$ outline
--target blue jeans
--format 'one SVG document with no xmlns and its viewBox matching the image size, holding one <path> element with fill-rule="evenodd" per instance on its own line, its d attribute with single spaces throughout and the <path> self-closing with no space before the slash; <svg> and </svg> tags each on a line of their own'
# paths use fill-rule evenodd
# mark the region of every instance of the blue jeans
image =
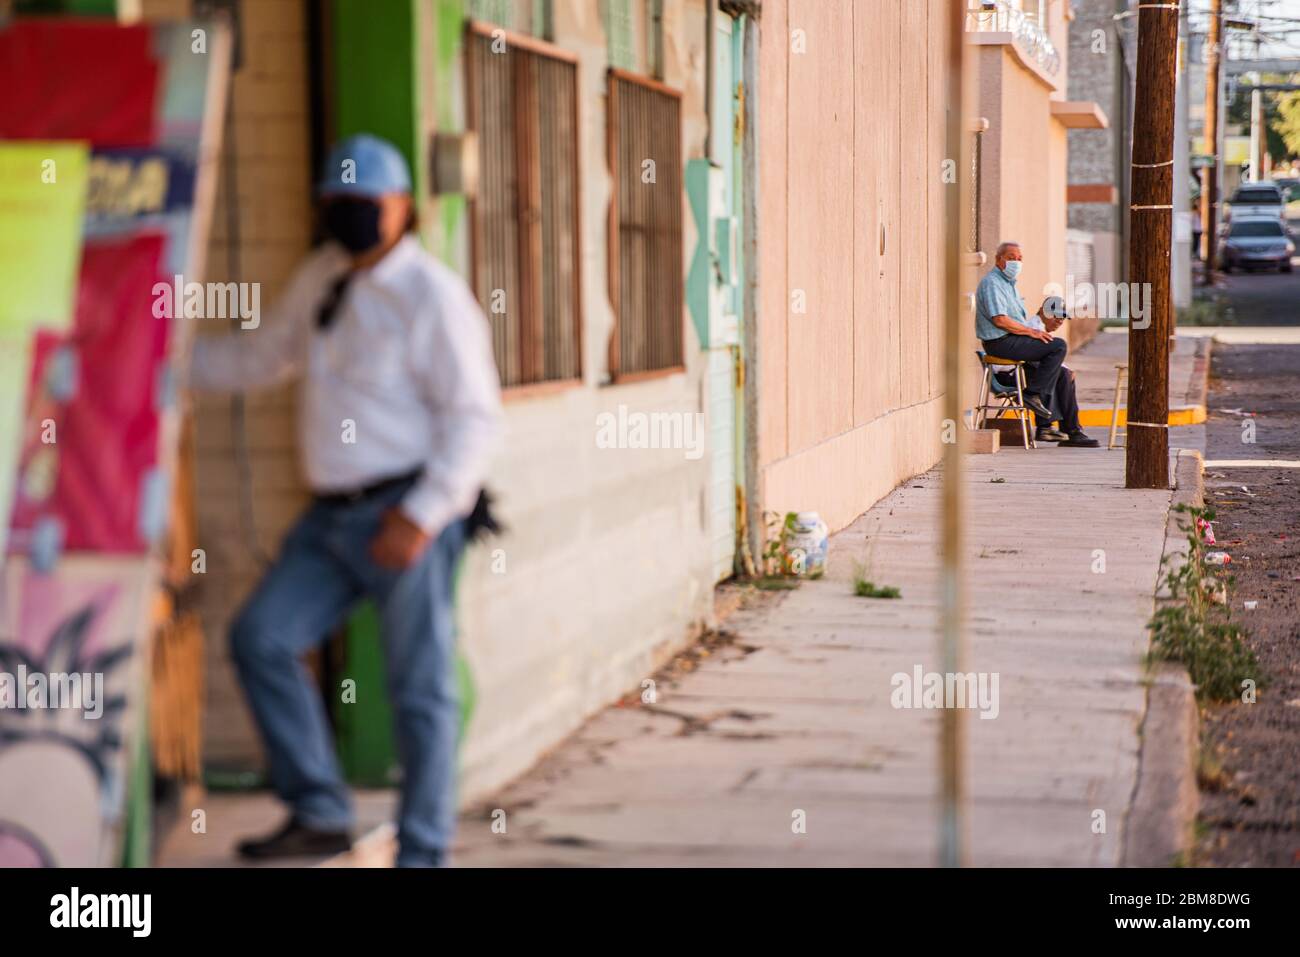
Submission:
<svg viewBox="0 0 1300 957">
<path fill-rule="evenodd" d="M 321 695 L 299 656 L 320 643 L 359 599 L 368 595 L 377 605 L 385 656 L 387 687 L 394 714 L 397 749 L 404 773 L 398 828 L 398 866 L 428 866 L 440 863 L 452 840 L 456 817 L 455 765 L 459 728 L 459 702 L 454 656 L 453 579 L 466 539 L 463 519 L 449 525 L 410 568 L 394 571 L 374 564 L 368 552 L 385 510 L 396 506 L 411 484 L 407 482 L 365 501 L 351 504 L 314 503 L 287 536 L 279 556 L 236 619 L 231 632 L 232 655 L 266 747 L 272 786 L 301 822 L 322 829 L 348 830 L 353 822 L 350 796 L 341 774 Z"/>
</svg>

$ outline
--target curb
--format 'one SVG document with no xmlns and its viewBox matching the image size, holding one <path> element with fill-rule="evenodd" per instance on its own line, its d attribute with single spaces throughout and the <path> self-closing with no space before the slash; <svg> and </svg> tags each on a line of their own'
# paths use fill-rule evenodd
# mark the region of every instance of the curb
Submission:
<svg viewBox="0 0 1300 957">
<path fill-rule="evenodd" d="M 1199 799 L 1196 772 L 1199 749 L 1199 715 L 1192 682 L 1185 666 L 1166 661 L 1151 668 L 1145 713 L 1139 731 L 1141 741 L 1137 782 L 1125 825 L 1121 864 L 1128 867 L 1169 867 L 1192 850 Z M 1167 519 L 1163 554 L 1171 564 L 1187 560 L 1186 534 L 1179 526 L 1181 515 L 1174 510 L 1181 503 L 1193 508 L 1203 503 L 1203 464 L 1201 454 L 1193 449 L 1179 452 L 1175 469 L 1175 486 Z M 1157 604 L 1168 600 L 1162 589 L 1155 596 Z"/>
<path fill-rule="evenodd" d="M 1203 424 L 1207 417 L 1207 410 L 1204 404 L 1170 407 L 1167 418 L 1167 424 L 1171 426 L 1185 426 Z M 1080 426 L 1103 427 L 1110 427 L 1112 419 L 1112 409 L 1108 407 L 1091 407 L 1079 409 Z M 1118 418 L 1118 426 L 1124 428 L 1127 424 L 1126 407 L 1121 406 Z"/>
</svg>

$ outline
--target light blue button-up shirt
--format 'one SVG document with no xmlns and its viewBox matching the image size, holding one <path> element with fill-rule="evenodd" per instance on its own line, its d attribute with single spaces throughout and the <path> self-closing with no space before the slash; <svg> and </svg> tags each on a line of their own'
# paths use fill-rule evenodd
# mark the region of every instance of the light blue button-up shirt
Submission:
<svg viewBox="0 0 1300 957">
<path fill-rule="evenodd" d="M 1002 337 L 1008 333 L 991 322 L 993 316 L 1002 315 L 1026 324 L 1027 313 L 1024 302 L 1017 290 L 1015 281 L 1007 277 L 1001 269 L 994 266 L 979 283 L 976 294 L 976 335 L 982 341 L 988 341 Z"/>
</svg>

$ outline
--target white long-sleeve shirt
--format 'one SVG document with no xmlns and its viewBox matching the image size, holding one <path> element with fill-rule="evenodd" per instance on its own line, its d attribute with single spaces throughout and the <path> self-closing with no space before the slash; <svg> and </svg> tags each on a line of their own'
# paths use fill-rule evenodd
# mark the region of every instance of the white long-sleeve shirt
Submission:
<svg viewBox="0 0 1300 957">
<path fill-rule="evenodd" d="M 502 429 L 500 390 L 486 318 L 463 279 L 426 253 L 414 238 L 407 235 L 375 266 L 357 272 L 348 286 L 338 313 L 327 329 L 317 329 L 317 310 L 349 266 L 348 255 L 332 242 L 310 255 L 293 277 L 284 296 L 259 325 L 227 335 L 196 337 L 190 384 L 198 390 L 233 391 L 266 387 L 300 376 L 299 442 L 302 464 L 309 485 L 318 493 L 353 490 L 423 467 L 423 475 L 402 501 L 402 511 L 431 535 L 472 509 Z"/>
</svg>

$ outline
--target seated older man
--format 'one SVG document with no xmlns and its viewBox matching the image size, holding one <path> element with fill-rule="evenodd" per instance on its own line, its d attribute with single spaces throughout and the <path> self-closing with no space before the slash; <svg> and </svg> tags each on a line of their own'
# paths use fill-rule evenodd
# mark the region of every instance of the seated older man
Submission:
<svg viewBox="0 0 1300 957">
<path fill-rule="evenodd" d="M 1084 434 L 1079 422 L 1075 374 L 1069 368 L 1062 365 L 1048 404 L 1055 422 L 1065 431 L 1059 431 L 1043 420 L 1039 419 L 1036 434 L 1036 441 L 1056 441 L 1060 446 L 1094 448 L 1099 447 L 1099 441 Z M 1057 295 L 1046 298 L 1035 315 L 1024 320 L 1027 325 L 1053 334 L 1069 317 L 1064 300 Z M 1014 370 L 995 372 L 1000 384 L 1015 388 Z"/>
<path fill-rule="evenodd" d="M 1051 423 L 1061 417 L 1048 406 L 1055 396 L 1067 347 L 1065 340 L 1054 337 L 1041 320 L 1030 320 L 1016 286 L 1023 258 L 1019 243 L 1003 241 L 997 249 L 994 268 L 980 281 L 976 294 L 976 332 L 988 356 L 1024 361 L 1026 365 L 1027 385 L 1024 395 L 1025 405 L 1034 412 L 1038 425 L 1038 437 L 1049 441 L 1054 440 L 1081 447 L 1094 447 L 1098 444 L 1082 433 L 1077 422 L 1065 423 L 1067 431 L 1063 436 L 1050 429 Z M 1068 431 L 1072 424 L 1078 435 Z M 1073 385 L 1070 381 L 1069 390 L 1073 395 Z"/>
</svg>

